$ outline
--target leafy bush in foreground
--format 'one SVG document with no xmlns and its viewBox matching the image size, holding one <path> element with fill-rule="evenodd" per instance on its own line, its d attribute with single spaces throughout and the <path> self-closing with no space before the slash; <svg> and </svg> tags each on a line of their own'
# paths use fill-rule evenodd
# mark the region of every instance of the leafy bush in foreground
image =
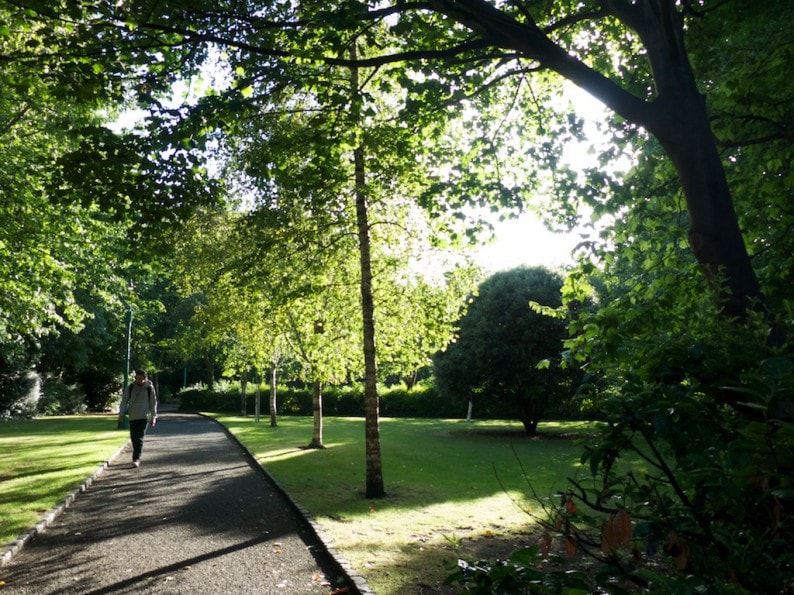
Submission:
<svg viewBox="0 0 794 595">
<path fill-rule="evenodd" d="M 794 408 L 794 362 L 785 356 L 772 357 L 744 370 L 739 383 L 695 382 L 696 375 L 713 364 L 690 353 L 686 382 L 665 382 L 627 375 L 625 383 L 603 402 L 606 420 L 598 439 L 588 444 L 581 460 L 590 473 L 588 479 L 574 478 L 544 525 L 537 559 L 533 564 L 521 557 L 488 564 L 465 565 L 453 578 L 475 593 L 556 593 L 575 586 L 559 584 L 555 577 L 539 576 L 535 566 L 552 555 L 553 536 L 557 536 L 557 548 L 565 552 L 569 569 L 581 569 L 584 559 L 597 566 L 588 574 L 589 588 L 612 593 L 633 592 L 664 593 L 785 593 L 794 588 Z M 649 472 L 639 474 L 616 464 L 628 455 L 642 459 Z M 714 347 L 701 353 L 717 354 L 720 350 Z"/>
</svg>

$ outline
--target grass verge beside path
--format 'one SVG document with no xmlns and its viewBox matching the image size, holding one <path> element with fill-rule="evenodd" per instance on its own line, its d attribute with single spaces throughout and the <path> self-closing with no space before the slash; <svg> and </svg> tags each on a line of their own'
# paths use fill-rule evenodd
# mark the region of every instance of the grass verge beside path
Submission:
<svg viewBox="0 0 794 595">
<path fill-rule="evenodd" d="M 308 509 L 336 548 L 378 595 L 454 592 L 441 586 L 445 577 L 451 573 L 458 558 L 479 559 L 502 557 L 523 545 L 534 543 L 539 533 L 533 528 L 532 514 L 541 512 L 541 503 L 529 495 L 532 490 L 544 501 L 567 485 L 566 479 L 577 473 L 582 446 L 570 438 L 569 433 L 586 431 L 593 427 L 583 423 L 541 424 L 539 438 L 526 437 L 520 424 L 507 422 L 410 419 L 381 419 L 381 446 L 386 498 L 372 500 L 364 498 L 365 476 L 364 421 L 359 418 L 324 418 L 324 450 L 305 450 L 312 437 L 312 419 L 307 417 L 281 417 L 274 429 L 266 419 L 257 425 L 251 418 L 216 416 L 248 448 L 299 504 Z"/>
<path fill-rule="evenodd" d="M 72 490 L 80 486 L 95 470 L 124 444 L 129 436 L 127 431 L 117 430 L 117 415 L 82 415 L 41 418 L 0 422 L 0 548 L 14 540 L 37 524 L 43 515 L 59 504 Z"/>
</svg>

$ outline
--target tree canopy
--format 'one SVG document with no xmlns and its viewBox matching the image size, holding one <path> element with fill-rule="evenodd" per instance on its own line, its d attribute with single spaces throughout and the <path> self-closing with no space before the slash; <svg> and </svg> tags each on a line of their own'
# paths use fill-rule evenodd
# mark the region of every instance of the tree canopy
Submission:
<svg viewBox="0 0 794 595">
<path fill-rule="evenodd" d="M 775 48 L 766 64 L 787 59 L 785 14 L 792 9 L 784 2 L 752 3 L 745 0 L 630 3 L 623 0 L 495 5 L 484 0 L 438 1 L 370 6 L 363 2 L 241 3 L 179 3 L 93 2 L 81 8 L 68 3 L 65 45 L 72 52 L 59 54 L 59 71 L 79 79 L 81 87 L 110 95 L 125 84 L 141 104 L 158 106 L 159 137 L 180 148 L 175 155 L 189 157 L 191 148 L 202 140 L 196 133 L 233 124 L 229 115 L 301 80 L 301 88 L 311 89 L 318 105 L 346 105 L 352 100 L 332 68 L 353 65 L 374 71 L 393 69 L 405 94 L 401 117 L 413 132 L 430 133 L 439 116 L 468 101 L 483 106 L 513 86 L 517 112 L 538 114 L 537 101 L 549 93 L 531 73 L 553 73 L 573 82 L 607 105 L 622 122 L 622 135 L 652 139 L 669 161 L 679 182 L 689 221 L 687 232 L 692 253 L 721 294 L 725 314 L 741 317 L 762 298 L 761 288 L 746 249 L 729 183 L 730 156 L 719 152 L 723 146 L 746 147 L 763 141 L 772 142 L 790 137 L 791 115 L 779 100 L 750 106 L 725 97 L 748 98 L 744 90 L 734 94 L 730 75 L 715 77 L 719 51 L 739 51 L 749 56 L 744 41 L 762 39 Z M 213 118 L 206 109 L 191 124 L 179 123 L 179 110 L 164 110 L 156 98 L 174 79 L 195 73 L 217 47 L 227 68 L 228 85 L 220 97 L 208 97 L 204 106 L 225 107 Z M 523 184 L 512 185 L 497 169 L 509 154 L 492 148 L 507 146 L 513 126 L 506 126 L 486 145 L 474 146 L 479 158 L 498 167 L 489 174 L 481 167 L 439 177 L 434 193 L 466 184 L 470 200 L 485 195 L 491 203 L 521 205 Z M 59 4 L 52 1 L 13 15 L 35 23 L 46 23 Z M 553 165 L 554 141 L 540 125 L 540 140 L 549 144 L 549 153 L 522 147 L 515 158 L 539 158 Z M 87 71 L 86 66 L 96 53 L 114 57 Z M 725 23 L 743 23 L 728 36 Z M 43 35 L 52 35 L 52 27 L 43 25 Z M 354 60 L 349 51 L 354 44 L 359 47 Z M 38 54 L 27 59 L 46 60 Z"/>
</svg>

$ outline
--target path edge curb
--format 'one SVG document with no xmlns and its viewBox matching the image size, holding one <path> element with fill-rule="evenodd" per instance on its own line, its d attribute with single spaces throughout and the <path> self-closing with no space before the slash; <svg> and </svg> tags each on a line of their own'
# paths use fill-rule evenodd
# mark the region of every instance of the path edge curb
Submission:
<svg viewBox="0 0 794 595">
<path fill-rule="evenodd" d="M 93 474 L 84 480 L 82 484 L 71 490 L 61 502 L 44 514 L 32 528 L 18 537 L 13 541 L 3 545 L 3 550 L 0 556 L 0 569 L 6 565 L 37 535 L 42 532 L 48 527 L 75 501 L 78 496 L 89 488 L 124 451 L 131 442 L 128 438 L 111 456 L 97 467 Z"/>
<path fill-rule="evenodd" d="M 349 580 L 357 595 L 375 595 L 375 592 L 371 590 L 365 578 L 356 572 L 348 561 L 340 555 L 338 551 L 309 511 L 297 502 L 291 495 L 265 467 L 256 457 L 228 428 L 219 421 L 211 416 L 199 412 L 198 414 L 214 422 L 223 429 L 224 433 L 239 446 L 250 460 L 284 496 L 295 510 L 303 517 L 314 534 L 338 568 Z"/>
</svg>

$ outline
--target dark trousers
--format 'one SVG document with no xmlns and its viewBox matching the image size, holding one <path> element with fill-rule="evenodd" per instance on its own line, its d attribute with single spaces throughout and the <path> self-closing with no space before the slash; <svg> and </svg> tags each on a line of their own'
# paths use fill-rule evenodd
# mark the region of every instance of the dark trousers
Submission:
<svg viewBox="0 0 794 595">
<path fill-rule="evenodd" d="M 132 441 L 133 452 L 132 459 L 135 461 L 140 459 L 143 447 L 143 443 L 148 423 L 148 419 L 142 419 L 138 420 L 129 420 L 131 443 Z"/>
</svg>

